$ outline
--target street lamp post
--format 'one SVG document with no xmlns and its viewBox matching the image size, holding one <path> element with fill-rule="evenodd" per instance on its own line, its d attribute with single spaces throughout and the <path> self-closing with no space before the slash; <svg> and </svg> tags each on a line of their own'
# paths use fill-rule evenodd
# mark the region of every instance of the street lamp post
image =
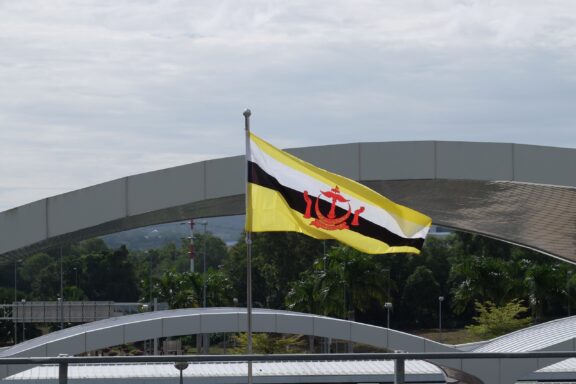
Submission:
<svg viewBox="0 0 576 384">
<path fill-rule="evenodd" d="M 14 260 L 14 303 L 12 307 L 12 314 L 14 325 L 14 345 L 18 344 L 17 343 L 17 331 L 16 312 L 17 292 L 17 260 Z"/>
<path fill-rule="evenodd" d="M 148 250 L 144 252 L 147 254 L 148 258 L 148 289 L 149 301 L 149 305 L 152 306 L 152 253 Z"/>
<path fill-rule="evenodd" d="M 76 267 L 73 268 L 75 275 L 75 287 L 78 288 L 79 288 L 78 283 L 78 268 Z"/>
<path fill-rule="evenodd" d="M 573 271 L 568 269 L 567 274 L 566 288 L 567 302 L 568 316 L 571 316 L 571 306 L 570 287 L 570 282 Z"/>
<path fill-rule="evenodd" d="M 63 315 L 62 306 L 63 302 L 61 297 L 57 297 L 57 308 L 56 308 L 58 315 L 56 316 L 60 318 L 59 319 L 61 324 L 61 329 L 63 329 L 63 325 L 62 327 L 63 321 Z"/>
<path fill-rule="evenodd" d="M 390 300 L 391 300 L 391 272 L 390 268 L 383 269 L 385 270 L 383 271 L 386 272 L 387 276 L 387 299 Z"/>
<path fill-rule="evenodd" d="M 14 260 L 14 303 L 12 307 L 12 316 L 14 324 L 14 345 L 17 344 L 17 321 L 16 317 L 17 299 L 18 301 L 17 292 L 17 265 L 23 260 Z"/>
<path fill-rule="evenodd" d="M 26 341 L 25 330 L 25 310 L 26 300 L 24 299 L 21 300 L 22 306 L 22 341 Z"/>
<path fill-rule="evenodd" d="M 384 307 L 386 308 L 387 312 L 387 327 L 389 330 L 390 326 L 390 312 L 393 306 L 391 302 L 385 302 Z"/>
<path fill-rule="evenodd" d="M 206 300 L 206 265 L 207 243 L 207 228 L 208 222 L 203 220 L 200 224 L 204 226 L 204 236 L 203 243 L 204 241 L 203 248 L 203 293 L 202 291 L 203 297 L 203 306 L 205 309 L 207 305 Z"/>
<path fill-rule="evenodd" d="M 387 320 L 386 341 L 386 345 L 387 349 L 389 349 L 390 335 L 390 312 L 392 308 L 393 307 L 392 302 L 385 302 L 384 305 L 387 311 Z"/>
<path fill-rule="evenodd" d="M 145 306 L 146 310 L 149 311 L 155 310 L 153 301 L 152 296 L 152 251 L 148 250 L 144 252 L 148 257 L 148 288 L 149 304 Z M 154 350 L 153 354 L 156 354 L 156 347 L 157 339 L 154 339 Z M 146 353 L 148 353 L 148 349 L 146 347 L 146 342 L 148 341 L 145 341 L 145 345 Z"/>
<path fill-rule="evenodd" d="M 64 302 L 63 281 L 63 254 L 62 247 L 60 247 L 60 297 L 61 301 L 60 312 L 60 330 L 64 329 Z"/>
<path fill-rule="evenodd" d="M 441 343 L 443 339 L 442 328 L 442 304 L 444 300 L 444 296 L 440 296 L 438 297 L 439 307 L 439 340 Z"/>
<path fill-rule="evenodd" d="M 180 379 L 179 383 L 182 384 L 183 384 L 183 370 L 187 369 L 188 367 L 188 363 L 184 362 L 178 362 L 174 364 L 175 368 L 179 370 L 180 372 Z"/>
<path fill-rule="evenodd" d="M 207 228 L 208 222 L 205 220 L 199 223 L 204 226 L 204 232 L 203 230 L 204 235 L 203 244 L 203 273 L 202 277 L 203 285 L 202 297 L 203 303 L 203 308 L 207 308 L 207 300 L 206 291 L 207 285 L 206 278 L 207 280 L 206 272 L 207 268 L 206 264 L 207 246 Z M 208 334 L 202 334 L 202 347 L 203 353 L 208 354 Z"/>
<path fill-rule="evenodd" d="M 195 258 L 194 237 L 193 239 L 194 233 L 194 219 L 190 219 L 189 221 L 180 223 L 180 225 L 189 225 L 190 231 L 190 235 L 188 238 L 188 242 L 189 250 L 188 252 L 190 264 L 190 272 L 194 272 L 195 270 Z"/>
<path fill-rule="evenodd" d="M 234 297 L 233 300 L 233 306 L 236 308 L 238 306 L 238 302 L 239 302 L 237 297 Z M 237 344 L 236 346 L 236 339 L 237 338 L 233 337 L 233 348 L 236 348 Z"/>
</svg>

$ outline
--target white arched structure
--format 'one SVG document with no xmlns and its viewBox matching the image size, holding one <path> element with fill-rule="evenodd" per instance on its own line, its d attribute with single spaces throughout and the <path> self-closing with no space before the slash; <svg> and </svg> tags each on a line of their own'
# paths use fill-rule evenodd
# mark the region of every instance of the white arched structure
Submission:
<svg viewBox="0 0 576 384">
<path fill-rule="evenodd" d="M 387 142 L 359 143 L 294 149 L 290 152 L 321 167 L 363 183 L 395 201 L 428 214 L 435 224 L 494 237 L 576 263 L 576 233 L 573 229 L 576 215 L 576 150 L 570 149 L 503 143 L 422 142 Z M 19 258 L 49 247 L 138 227 L 193 218 L 244 214 L 245 165 L 243 156 L 201 162 L 127 177 L 41 200 L 0 213 L 0 261 Z"/>
<path fill-rule="evenodd" d="M 66 329 L 33 339 L 0 351 L 0 358 L 15 357 L 47 357 L 61 354 L 74 355 L 122 344 L 156 338 L 205 333 L 246 332 L 246 308 L 207 308 L 202 309 L 186 309 L 152 312 L 107 319 Z M 377 347 L 408 352 L 461 352 L 457 348 L 391 329 L 321 316 L 295 312 L 263 309 L 253 309 L 253 332 L 266 332 L 309 335 L 345 340 Z M 468 353 L 483 352 L 558 351 L 576 351 L 576 316 L 538 325 L 483 343 Z M 456 359 L 432 361 L 443 369 L 446 374 L 452 377 L 466 378 L 464 383 L 511 384 L 537 370 L 557 362 L 562 359 Z M 0 370 L 0 379 L 31 367 L 17 366 L 2 366 Z"/>
<path fill-rule="evenodd" d="M 55 356 L 62 354 L 75 355 L 117 345 L 156 338 L 195 334 L 210 333 L 241 332 L 246 331 L 246 308 L 195 308 L 143 313 L 107 319 L 69 328 L 24 342 L 0 352 L 0 357 L 32 357 Z M 254 332 L 270 332 L 275 333 L 311 335 L 351 341 L 383 348 L 417 352 L 444 352 L 455 351 L 454 348 L 426 339 L 390 329 L 327 317 L 302 313 L 276 310 L 254 309 L 252 326 Z M 22 370 L 22 367 L 12 366 L 0 367 L 0 378 L 8 376 Z"/>
</svg>

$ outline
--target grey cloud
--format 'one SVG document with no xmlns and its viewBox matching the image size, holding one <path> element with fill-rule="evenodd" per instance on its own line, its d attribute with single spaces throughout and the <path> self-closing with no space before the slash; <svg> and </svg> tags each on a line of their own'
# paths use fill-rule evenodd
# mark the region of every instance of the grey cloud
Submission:
<svg viewBox="0 0 576 384">
<path fill-rule="evenodd" d="M 76 188 L 139 172 L 216 157 L 243 153 L 242 109 L 252 107 L 254 130 L 281 148 L 358 141 L 418 140 L 426 139 L 525 142 L 548 145 L 576 146 L 576 140 L 570 130 L 576 122 L 574 56 L 576 3 L 569 1 L 492 1 L 412 0 L 400 2 L 363 1 L 221 1 L 205 2 L 175 1 L 62 1 L 58 3 L 35 0 L 24 2 L 0 2 L 0 125 L 0 150 L 8 160 L 0 165 L 0 211 L 52 192 Z M 27 185 L 20 194 L 9 191 Z"/>
</svg>

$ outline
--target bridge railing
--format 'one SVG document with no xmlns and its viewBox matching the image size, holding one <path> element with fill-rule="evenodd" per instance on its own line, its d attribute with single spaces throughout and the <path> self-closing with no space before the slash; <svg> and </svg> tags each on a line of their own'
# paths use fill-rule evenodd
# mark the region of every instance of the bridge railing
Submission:
<svg viewBox="0 0 576 384">
<path fill-rule="evenodd" d="M 109 318 L 145 312 L 153 310 L 153 306 L 147 303 L 122 303 L 110 301 L 22 301 L 9 304 L 0 304 L 0 320 L 10 320 L 19 323 L 57 323 L 61 322 L 70 323 L 83 323 L 96 321 Z M 167 303 L 156 303 L 157 310 L 163 310 L 168 309 Z"/>
<path fill-rule="evenodd" d="M 68 384 L 68 364 L 103 364 L 126 363 L 165 363 L 232 362 L 248 362 L 295 361 L 348 361 L 371 360 L 393 360 L 395 365 L 394 384 L 405 384 L 405 361 L 410 360 L 430 360 L 437 361 L 457 359 L 549 359 L 559 358 L 563 359 L 576 357 L 576 351 L 545 351 L 547 352 L 483 353 L 456 352 L 396 353 L 311 354 L 286 354 L 264 355 L 200 355 L 124 356 L 76 357 L 63 356 L 55 357 L 34 357 L 0 358 L 0 365 L 59 365 L 59 384 Z"/>
</svg>

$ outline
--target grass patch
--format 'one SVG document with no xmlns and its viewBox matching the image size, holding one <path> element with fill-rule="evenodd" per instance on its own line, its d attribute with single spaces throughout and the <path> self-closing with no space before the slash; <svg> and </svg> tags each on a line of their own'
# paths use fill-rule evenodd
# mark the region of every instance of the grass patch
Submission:
<svg viewBox="0 0 576 384">
<path fill-rule="evenodd" d="M 483 340 L 479 337 L 474 335 L 465 329 L 454 329 L 442 330 L 442 334 L 436 329 L 428 329 L 426 330 L 418 330 L 410 332 L 415 335 L 446 344 L 454 345 L 481 341 Z"/>
</svg>

